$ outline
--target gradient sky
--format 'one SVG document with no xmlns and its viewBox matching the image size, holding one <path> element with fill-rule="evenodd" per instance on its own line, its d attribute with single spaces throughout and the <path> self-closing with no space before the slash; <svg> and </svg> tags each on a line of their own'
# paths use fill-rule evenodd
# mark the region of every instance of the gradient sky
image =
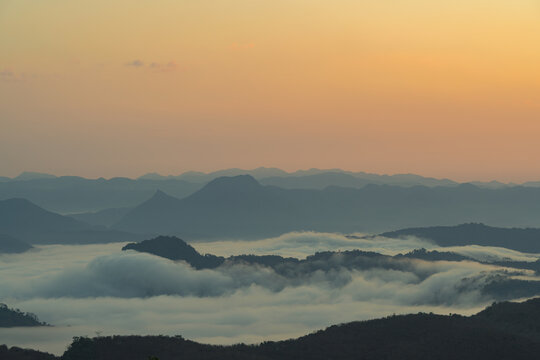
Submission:
<svg viewBox="0 0 540 360">
<path fill-rule="evenodd" d="M 357 170 L 381 173 L 412 173 L 463 180 L 498 180 L 509 181 L 540 180 L 540 2 L 536 0 L 181 0 L 0 0 L 0 175 L 13 176 L 24 170 L 93 177 L 136 176 L 152 171 L 173 175 L 188 170 L 212 170 L 231 167 L 275 166 L 288 170 L 313 167 Z"/>
</svg>

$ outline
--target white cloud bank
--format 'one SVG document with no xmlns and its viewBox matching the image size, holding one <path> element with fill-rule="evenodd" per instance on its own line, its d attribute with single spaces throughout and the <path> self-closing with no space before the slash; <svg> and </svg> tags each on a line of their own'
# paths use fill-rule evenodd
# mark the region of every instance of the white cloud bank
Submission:
<svg viewBox="0 0 540 360">
<path fill-rule="evenodd" d="M 41 320 L 54 324 L 54 328 L 26 328 L 0 329 L 0 342 L 62 353 L 72 336 L 123 334 L 179 334 L 194 340 L 215 343 L 252 342 L 293 337 L 336 323 L 380 317 L 391 314 L 423 311 L 441 313 L 474 313 L 492 301 L 480 293 L 479 286 L 490 273 L 500 272 L 502 268 L 470 262 L 428 262 L 413 260 L 407 268 L 398 270 L 379 267 L 362 270 L 334 269 L 330 271 L 315 271 L 297 279 L 283 278 L 267 268 L 236 266 L 225 269 L 196 271 L 184 263 L 175 263 L 152 255 L 121 251 L 122 244 L 76 246 L 45 246 L 21 255 L 0 256 L 0 301 L 38 315 Z M 436 249 L 433 245 L 413 238 L 402 240 L 380 238 L 372 239 L 350 239 L 338 234 L 292 233 L 277 238 L 250 242 L 233 242 L 229 241 L 194 244 L 199 251 L 224 255 L 247 253 L 264 254 L 274 253 L 302 258 L 317 251 L 358 249 L 393 254 L 422 247 Z M 452 251 L 480 256 L 495 256 L 534 260 L 537 256 L 498 249 L 475 247 L 459 247 Z M 465 287 L 462 278 L 479 279 Z M 522 278 L 534 278 L 531 272 L 519 272 Z"/>
</svg>

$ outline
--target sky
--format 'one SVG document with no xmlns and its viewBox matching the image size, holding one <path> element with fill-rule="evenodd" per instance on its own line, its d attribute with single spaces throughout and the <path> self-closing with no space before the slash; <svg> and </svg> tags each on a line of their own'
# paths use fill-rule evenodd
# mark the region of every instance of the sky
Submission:
<svg viewBox="0 0 540 360">
<path fill-rule="evenodd" d="M 190 170 L 209 171 L 226 168 L 278 167 L 289 171 L 315 167 L 384 173 L 410 173 L 461 180 L 488 180 L 515 181 L 540 180 L 540 145 L 540 3 L 536 0 L 466 0 L 444 1 L 422 0 L 136 0 L 68 1 L 0 0 L 0 176 L 15 176 L 24 170 L 91 177 L 138 176 L 148 172 L 175 174 Z"/>
</svg>

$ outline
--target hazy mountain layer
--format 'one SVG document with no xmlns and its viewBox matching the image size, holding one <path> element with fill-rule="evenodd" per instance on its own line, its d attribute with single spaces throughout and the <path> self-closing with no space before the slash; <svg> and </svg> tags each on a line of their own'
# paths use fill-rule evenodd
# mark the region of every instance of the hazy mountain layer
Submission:
<svg viewBox="0 0 540 360">
<path fill-rule="evenodd" d="M 9 199 L 0 202 L 0 234 L 4 234 L 21 240 L 30 244 L 70 244 L 116 242 L 132 241 L 141 239 L 141 235 L 135 235 L 120 231 L 103 228 L 95 227 L 67 216 L 63 216 L 46 210 L 24 199 Z"/>
<path fill-rule="evenodd" d="M 336 169 L 322 170 L 318 169 L 302 170 L 290 173 L 274 168 L 258 168 L 253 170 L 235 169 L 227 169 L 209 173 L 195 172 L 187 172 L 177 176 L 164 176 L 154 173 L 144 175 L 137 179 L 122 178 L 102 179 L 89 179 L 73 176 L 64 176 L 58 177 L 48 174 L 26 172 L 14 178 L 0 177 L 0 200 L 18 197 L 25 198 L 49 210 L 61 213 L 78 213 L 95 212 L 110 208 L 122 208 L 135 206 L 149 197 L 159 189 L 175 197 L 182 198 L 191 194 L 207 183 L 219 177 L 228 176 L 251 175 L 265 185 L 271 185 L 291 189 L 323 189 L 329 186 L 359 188 L 368 184 L 389 185 L 406 187 L 417 186 L 456 186 L 460 183 L 447 179 L 438 179 L 411 174 L 381 175 L 362 172 L 353 172 Z M 493 182 L 473 182 L 476 186 L 488 188 L 502 188 L 516 185 Z M 533 181 L 526 185 L 537 186 Z"/>
<path fill-rule="evenodd" d="M 498 189 L 486 189 L 468 184 L 452 187 L 402 187 L 382 185 L 368 185 L 360 189 L 329 187 L 323 190 L 285 189 L 272 186 L 263 186 L 250 176 L 217 178 L 187 198 L 178 199 L 159 191 L 150 199 L 130 211 L 113 227 L 120 230 L 151 234 L 173 234 L 194 239 L 217 238 L 246 238 L 276 236 L 286 232 L 306 230 L 349 233 L 356 232 L 378 232 L 390 229 L 418 226 L 447 225 L 475 221 L 500 226 L 517 226 L 521 227 L 540 226 L 540 188 L 515 187 Z"/>
<path fill-rule="evenodd" d="M 70 213 L 93 212 L 109 208 L 118 208 L 135 206 L 149 197 L 157 190 L 161 189 L 172 195 L 181 198 L 186 196 L 201 188 L 201 184 L 190 183 L 182 180 L 135 180 L 126 178 L 98 179 L 88 179 L 71 176 L 58 177 L 32 178 L 25 180 L 14 179 L 6 182 L 0 182 L 0 200 L 12 198 L 24 198 L 48 210 L 65 214 Z"/>
<path fill-rule="evenodd" d="M 354 172 L 337 169 L 316 169 L 300 170 L 293 172 L 286 172 L 280 169 L 259 167 L 251 170 L 233 168 L 208 173 L 198 172 L 188 172 L 175 176 L 164 176 L 154 173 L 144 175 L 139 179 L 164 180 L 179 179 L 191 182 L 206 183 L 220 177 L 229 176 L 250 175 L 264 184 L 280 186 L 287 188 L 323 188 L 327 186 L 340 186 L 355 187 L 362 186 L 366 184 L 384 184 L 404 186 L 424 185 L 425 186 L 453 186 L 459 184 L 449 179 L 438 179 L 411 174 L 382 175 L 362 172 Z"/>
<path fill-rule="evenodd" d="M 540 252 L 540 229 L 534 228 L 500 228 L 492 227 L 479 223 L 469 223 L 456 226 L 440 226 L 420 228 L 410 228 L 380 234 L 385 237 L 396 238 L 410 236 L 414 236 L 419 238 L 428 239 L 441 246 L 457 246 L 474 244 L 477 245 L 502 247 L 519 251 L 530 252 Z"/>
</svg>

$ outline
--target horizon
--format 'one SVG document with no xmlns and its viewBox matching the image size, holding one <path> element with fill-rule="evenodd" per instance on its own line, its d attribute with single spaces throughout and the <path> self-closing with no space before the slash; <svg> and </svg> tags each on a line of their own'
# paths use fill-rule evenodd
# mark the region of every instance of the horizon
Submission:
<svg viewBox="0 0 540 360">
<path fill-rule="evenodd" d="M 219 172 L 231 170 L 245 171 L 246 173 L 261 169 L 283 171 L 283 176 L 292 175 L 301 172 L 318 171 L 327 173 L 338 172 L 342 172 L 348 174 L 362 174 L 380 176 L 397 176 L 406 175 L 419 176 L 425 178 L 439 180 L 447 180 L 459 183 L 472 183 L 476 182 L 489 183 L 493 182 L 512 185 L 519 185 L 527 183 L 540 181 L 540 178 L 532 178 L 519 181 L 506 181 L 499 179 L 490 178 L 484 179 L 471 178 L 465 179 L 460 179 L 448 177 L 441 177 L 415 173 L 410 172 L 406 173 L 378 173 L 360 170 L 352 170 L 337 168 L 316 168 L 316 167 L 287 170 L 277 167 L 258 166 L 253 168 L 241 168 L 237 167 L 227 168 L 222 168 L 204 171 L 205 170 L 187 170 L 175 173 L 162 173 L 155 171 L 150 171 L 134 176 L 123 175 L 105 176 L 87 176 L 75 174 L 67 174 L 25 170 L 13 175 L 0 174 L 0 177 L 5 177 L 13 180 L 20 176 L 27 175 L 37 175 L 52 176 L 57 178 L 62 177 L 78 177 L 91 180 L 102 179 L 108 180 L 116 178 L 124 178 L 136 180 L 149 175 L 156 175 L 162 177 L 178 177 L 191 173 L 208 175 Z M 221 176 L 236 176 L 234 175 L 218 175 Z M 281 175 L 274 175 L 279 177 Z"/>
</svg>

